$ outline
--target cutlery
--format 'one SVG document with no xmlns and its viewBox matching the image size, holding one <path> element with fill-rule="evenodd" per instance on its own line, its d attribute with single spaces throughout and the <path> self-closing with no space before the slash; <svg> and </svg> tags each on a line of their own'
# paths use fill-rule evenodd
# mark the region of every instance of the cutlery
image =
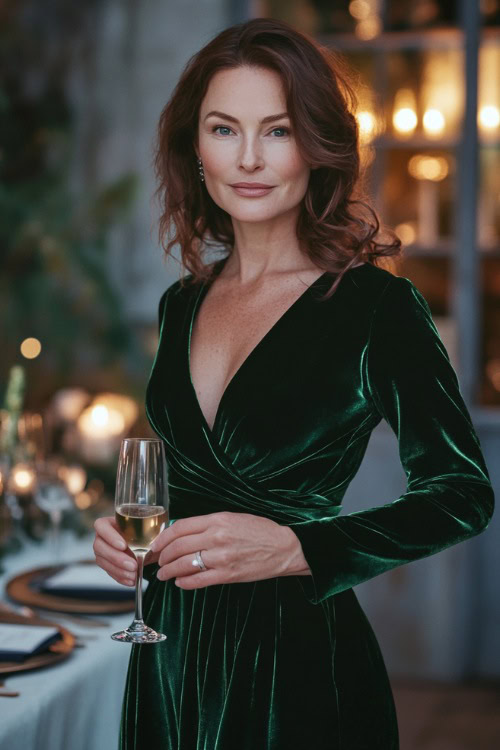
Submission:
<svg viewBox="0 0 500 750">
<path fill-rule="evenodd" d="M 16 691 L 9 691 L 5 690 L 5 691 L 0 690 L 0 697 L 16 697 L 20 695 L 20 693 Z M 2 680 L 0 680 L 0 688 L 1 688 L 5 686 L 5 682 Z"/>
</svg>

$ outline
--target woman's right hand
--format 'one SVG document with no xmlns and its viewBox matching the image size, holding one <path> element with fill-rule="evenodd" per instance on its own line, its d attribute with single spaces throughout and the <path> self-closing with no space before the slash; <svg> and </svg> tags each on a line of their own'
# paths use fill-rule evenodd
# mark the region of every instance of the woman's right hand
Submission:
<svg viewBox="0 0 500 750">
<path fill-rule="evenodd" d="M 97 564 L 107 572 L 113 579 L 122 584 L 134 586 L 136 582 L 137 563 L 134 554 L 128 547 L 124 539 L 118 530 L 115 518 L 111 517 L 103 517 L 96 520 L 94 524 L 96 535 L 93 546 Z"/>
</svg>

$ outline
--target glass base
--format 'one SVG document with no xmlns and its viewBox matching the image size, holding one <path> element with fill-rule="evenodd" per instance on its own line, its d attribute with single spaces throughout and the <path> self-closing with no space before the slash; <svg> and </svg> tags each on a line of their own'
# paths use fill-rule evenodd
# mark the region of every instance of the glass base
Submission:
<svg viewBox="0 0 500 750">
<path fill-rule="evenodd" d="M 111 635 L 112 639 L 120 642 L 135 643 L 139 644 L 156 643 L 166 640 L 167 636 L 161 633 L 158 633 L 151 628 L 141 623 L 135 621 L 132 625 L 124 630 Z"/>
</svg>

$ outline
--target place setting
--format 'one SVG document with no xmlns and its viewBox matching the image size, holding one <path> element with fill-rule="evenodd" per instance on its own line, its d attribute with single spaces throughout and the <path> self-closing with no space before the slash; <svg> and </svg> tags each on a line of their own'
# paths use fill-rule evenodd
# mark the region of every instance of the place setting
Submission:
<svg viewBox="0 0 500 750">
<path fill-rule="evenodd" d="M 75 648 L 84 648 L 90 641 L 99 639 L 98 629 L 104 630 L 112 625 L 110 618 L 134 611 L 135 589 L 117 582 L 96 564 L 92 549 L 93 524 L 96 518 L 113 508 L 112 494 L 116 479 L 116 467 L 108 467 L 110 450 L 117 450 L 124 431 L 135 420 L 135 407 L 131 401 L 114 394 L 103 394 L 93 399 L 80 389 L 68 389 L 59 391 L 42 414 L 23 410 L 26 386 L 26 376 L 24 367 L 14 366 L 10 371 L 4 407 L 0 412 L 0 567 L 4 568 L 2 577 L 3 599 L 0 603 L 0 676 L 54 665 L 68 658 Z M 106 458 L 105 464 L 96 464 L 97 456 Z M 97 453 L 88 455 L 89 445 Z"/>
<path fill-rule="evenodd" d="M 94 615 L 118 615 L 134 610 L 135 589 L 123 585 L 113 580 L 91 560 L 84 560 L 55 566 L 44 566 L 30 569 L 12 577 L 5 586 L 5 592 L 8 599 L 0 603 L 0 675 L 51 666 L 67 658 L 75 648 L 81 648 L 98 636 L 91 633 L 97 629 L 109 628 L 111 624 L 109 620 Z"/>
<path fill-rule="evenodd" d="M 32 615 L 28 616 L 7 611 L 0 606 L 0 676 L 54 665 L 66 659 L 71 654 L 77 643 L 77 637 L 65 627 L 54 621 Z M 0 696 L 3 694 L 0 688 Z"/>
<path fill-rule="evenodd" d="M 5 581 L 5 599 L 0 605 L 0 676 L 52 666 L 69 657 L 75 648 L 84 648 L 89 641 L 100 637 L 87 631 L 97 628 L 108 628 L 112 623 L 101 616 L 121 615 L 134 610 L 136 615 L 130 628 L 110 636 L 116 640 L 145 643 L 164 640 L 164 635 L 155 633 L 143 623 L 141 609 L 142 593 L 149 583 L 142 578 L 142 563 L 135 587 L 126 586 L 114 580 L 92 559 L 78 559 L 47 565 L 31 567 L 14 574 Z M 165 526 L 169 503 L 158 505 L 158 499 L 166 494 L 166 482 L 164 454 L 159 441 L 129 438 L 122 441 L 118 465 L 115 493 L 115 516 L 121 532 L 135 556 L 143 563 L 152 541 Z M 4 690 L 0 696 L 15 697 L 15 691 Z"/>
</svg>

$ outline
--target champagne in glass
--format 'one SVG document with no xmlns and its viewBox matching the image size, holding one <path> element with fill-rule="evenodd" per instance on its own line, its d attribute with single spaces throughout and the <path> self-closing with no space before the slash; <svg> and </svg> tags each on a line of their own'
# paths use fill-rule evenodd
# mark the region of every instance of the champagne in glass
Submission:
<svg viewBox="0 0 500 750">
<path fill-rule="evenodd" d="M 130 549 L 135 553 L 140 551 L 147 552 L 151 544 L 159 533 L 164 529 L 167 519 L 167 512 L 163 506 L 151 505 L 126 504 L 115 507 L 115 517 L 118 527 L 126 541 Z"/>
<path fill-rule="evenodd" d="M 151 544 L 168 522 L 169 496 L 168 498 L 167 469 L 163 442 L 158 439 L 127 438 L 122 441 L 118 464 L 115 498 L 115 516 L 118 528 L 137 560 L 136 599 L 135 616 L 131 625 L 123 631 L 115 633 L 110 637 L 116 641 L 136 643 L 156 643 L 165 640 L 167 636 L 156 632 L 144 623 L 142 613 L 142 586 L 144 559 L 148 552 Z"/>
</svg>

